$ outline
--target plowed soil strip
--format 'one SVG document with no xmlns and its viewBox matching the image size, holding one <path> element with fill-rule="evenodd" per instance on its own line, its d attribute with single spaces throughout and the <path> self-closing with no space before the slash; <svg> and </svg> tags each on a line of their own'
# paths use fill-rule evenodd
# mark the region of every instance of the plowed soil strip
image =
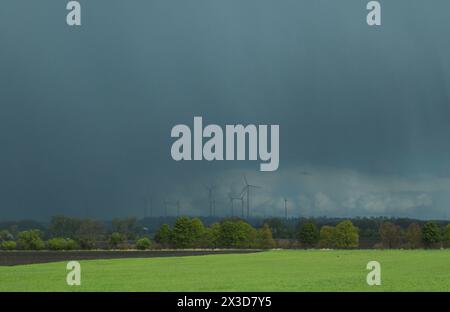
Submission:
<svg viewBox="0 0 450 312">
<path fill-rule="evenodd" d="M 55 262 L 63 261 L 82 260 L 109 259 L 133 258 L 173 257 L 219 254 L 240 254 L 258 252 L 258 250 L 219 250 L 215 251 L 211 250 L 153 250 L 151 251 L 22 251 L 0 252 L 0 266 L 7 266 Z"/>
</svg>

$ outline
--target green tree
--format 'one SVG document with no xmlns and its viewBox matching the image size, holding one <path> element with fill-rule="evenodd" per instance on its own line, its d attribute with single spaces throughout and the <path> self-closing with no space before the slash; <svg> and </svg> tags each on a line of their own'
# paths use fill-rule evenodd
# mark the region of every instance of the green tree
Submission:
<svg viewBox="0 0 450 312">
<path fill-rule="evenodd" d="M 11 241 L 15 238 L 14 237 L 8 230 L 1 230 L 0 233 L 0 242 L 7 241 Z"/>
<path fill-rule="evenodd" d="M 231 220 L 226 220 L 221 222 L 220 227 L 219 238 L 218 236 L 217 246 L 222 247 L 232 247 L 236 246 L 237 242 L 239 241 L 238 226 L 236 222 Z"/>
<path fill-rule="evenodd" d="M 379 233 L 383 247 L 391 249 L 392 248 L 400 247 L 399 246 L 401 242 L 401 237 L 402 235 L 400 227 L 390 222 L 383 222 L 380 227 L 379 229 Z"/>
<path fill-rule="evenodd" d="M 66 250 L 74 250 L 79 249 L 79 246 L 77 242 L 73 239 L 68 238 L 67 240 L 66 238 Z"/>
<path fill-rule="evenodd" d="M 273 238 L 277 239 L 280 238 L 286 239 L 293 238 L 296 234 L 293 228 L 294 227 L 289 226 L 286 220 L 278 218 L 270 218 L 263 221 L 269 226 L 273 235 Z"/>
<path fill-rule="evenodd" d="M 241 220 L 226 220 L 221 223 L 220 228 L 219 236 L 217 244 L 220 247 L 229 247 L 248 248 L 253 247 L 256 243 L 256 238 L 257 234 L 256 230 L 252 226 L 245 222 Z"/>
<path fill-rule="evenodd" d="M 209 247 L 216 248 L 220 246 L 221 225 L 222 224 L 215 222 L 217 223 L 213 223 L 210 227 L 206 229 L 204 236 L 204 242 L 205 247 Z"/>
<path fill-rule="evenodd" d="M 319 246 L 322 248 L 334 248 L 336 244 L 335 243 L 335 227 L 326 225 L 321 227 L 320 231 L 320 235 Z"/>
<path fill-rule="evenodd" d="M 126 240 L 126 238 L 125 234 L 117 232 L 114 232 L 109 236 L 108 241 L 108 246 L 112 249 L 117 249 L 123 246 Z"/>
<path fill-rule="evenodd" d="M 177 218 L 172 230 L 171 241 L 172 245 L 176 248 L 185 248 L 198 247 L 201 243 L 201 241 L 204 236 L 205 228 L 203 224 L 200 219 L 196 218 L 191 219 L 185 216 Z"/>
<path fill-rule="evenodd" d="M 76 234 L 79 229 L 81 224 L 81 220 L 75 218 L 62 215 L 52 216 L 50 223 L 49 229 L 52 236 L 55 237 L 71 238 L 75 238 Z"/>
<path fill-rule="evenodd" d="M 195 239 L 194 235 L 194 231 L 190 217 L 182 216 L 177 218 L 173 227 L 172 231 L 171 240 L 171 244 L 176 248 L 185 248 L 192 247 Z"/>
<path fill-rule="evenodd" d="M 17 242 L 20 248 L 24 250 L 40 250 L 45 248 L 45 244 L 41 237 L 42 235 L 41 231 L 39 230 L 34 229 L 34 230 L 23 231 L 18 234 L 18 237 Z"/>
<path fill-rule="evenodd" d="M 319 232 L 316 225 L 312 222 L 308 221 L 301 224 L 298 233 L 298 240 L 306 247 L 312 247 L 319 242 Z"/>
<path fill-rule="evenodd" d="M 81 248 L 86 249 L 90 249 L 95 248 L 97 242 L 103 237 L 104 233 L 104 228 L 101 222 L 95 221 L 91 219 L 84 219 L 81 223 L 79 228 L 76 234 L 76 238 Z"/>
<path fill-rule="evenodd" d="M 435 222 L 431 221 L 430 221 L 426 223 L 425 224 L 422 229 L 422 239 L 424 243 L 427 247 L 431 247 L 435 246 L 440 243 L 441 239 L 441 231 L 439 227 Z"/>
<path fill-rule="evenodd" d="M 407 230 L 405 236 L 407 243 L 407 247 L 415 249 L 416 248 L 421 248 L 422 246 L 422 231 L 420 226 L 416 223 L 413 223 L 409 225 Z"/>
<path fill-rule="evenodd" d="M 444 230 L 443 241 L 446 247 L 450 247 L 450 223 L 448 224 L 447 225 Z"/>
<path fill-rule="evenodd" d="M 166 248 L 170 247 L 172 232 L 168 224 L 163 224 L 156 233 L 154 238 L 155 242 L 159 244 L 162 248 Z"/>
<path fill-rule="evenodd" d="M 238 235 L 239 238 L 237 242 L 236 247 L 243 248 L 251 248 L 255 247 L 256 243 L 257 234 L 257 230 L 248 223 L 242 220 L 239 220 L 235 222 L 237 223 Z"/>
<path fill-rule="evenodd" d="M 205 228 L 202 222 L 199 218 L 194 218 L 191 220 L 192 234 L 192 247 L 203 247 L 203 240 L 205 236 Z"/>
<path fill-rule="evenodd" d="M 151 243 L 150 239 L 146 237 L 141 237 L 143 238 L 139 238 L 136 242 L 136 248 L 140 250 L 145 250 L 150 248 L 151 247 Z"/>
<path fill-rule="evenodd" d="M 335 236 L 335 242 L 337 248 L 351 248 L 358 247 L 359 241 L 359 233 L 358 228 L 354 226 L 350 220 L 341 221 L 336 227 L 334 232 Z"/>
<path fill-rule="evenodd" d="M 135 218 L 127 218 L 119 219 L 121 218 L 117 218 L 113 219 L 112 224 L 113 232 L 116 232 L 122 234 L 126 240 L 130 239 L 132 240 L 136 238 L 139 233 L 139 228 L 137 224 L 137 222 Z"/>
<path fill-rule="evenodd" d="M 276 244 L 273 238 L 271 229 L 270 228 L 265 222 L 262 227 L 257 231 L 257 244 L 259 248 L 268 249 L 274 248 Z"/>
<path fill-rule="evenodd" d="M 66 240 L 63 238 L 58 237 L 50 239 L 47 241 L 47 245 L 48 249 L 53 250 L 65 250 L 66 248 Z"/>
</svg>

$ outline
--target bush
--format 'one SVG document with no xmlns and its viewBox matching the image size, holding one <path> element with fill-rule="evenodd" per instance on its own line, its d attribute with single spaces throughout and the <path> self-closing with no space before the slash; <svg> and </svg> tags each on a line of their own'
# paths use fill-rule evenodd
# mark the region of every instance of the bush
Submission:
<svg viewBox="0 0 450 312">
<path fill-rule="evenodd" d="M 79 249 L 79 245 L 78 244 L 75 240 L 71 239 L 66 239 L 66 250 L 74 250 Z"/>
<path fill-rule="evenodd" d="M 23 231 L 18 234 L 18 239 L 17 241 L 20 248 L 24 250 L 40 250 L 45 248 L 45 244 L 41 237 L 41 231 L 39 230 L 31 230 L 27 231 Z"/>
<path fill-rule="evenodd" d="M 65 250 L 67 244 L 65 239 L 63 238 L 53 238 L 49 240 L 48 239 L 47 245 L 48 249 L 53 250 Z"/>
<path fill-rule="evenodd" d="M 140 250 L 142 250 L 149 249 L 151 246 L 151 242 L 149 238 L 145 237 L 141 238 L 136 241 L 136 248 Z"/>
<path fill-rule="evenodd" d="M 48 249 L 53 250 L 74 250 L 78 248 L 77 244 L 74 240 L 70 239 L 60 238 L 56 237 L 58 238 L 53 238 L 49 240 L 48 239 L 47 245 Z"/>
<path fill-rule="evenodd" d="M 12 250 L 16 249 L 17 245 L 15 241 L 4 241 L 0 243 L 0 249 L 7 250 Z"/>
</svg>

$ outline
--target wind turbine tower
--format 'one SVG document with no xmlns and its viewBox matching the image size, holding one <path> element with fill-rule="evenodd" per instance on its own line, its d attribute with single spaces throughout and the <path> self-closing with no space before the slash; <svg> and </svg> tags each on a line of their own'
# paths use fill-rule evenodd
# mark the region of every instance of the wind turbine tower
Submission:
<svg viewBox="0 0 450 312">
<path fill-rule="evenodd" d="M 230 200 L 231 216 L 232 218 L 234 215 L 234 198 L 230 192 L 228 195 Z"/>
<path fill-rule="evenodd" d="M 209 209 L 209 215 L 210 217 L 214 215 L 215 204 L 215 200 L 213 194 L 213 192 L 216 187 L 215 185 L 211 185 L 209 186 L 205 186 L 208 191 L 208 195 Z"/>
<path fill-rule="evenodd" d="M 284 199 L 284 203 L 285 217 L 286 221 L 288 218 L 287 205 L 287 201 L 288 201 L 285 197 Z"/>
<path fill-rule="evenodd" d="M 249 184 L 247 180 L 245 174 L 243 177 L 245 185 L 241 194 L 245 192 L 246 192 L 247 208 L 247 218 L 249 218 L 250 214 L 250 192 L 251 188 L 258 189 L 256 188 L 260 188 L 260 186 L 253 185 Z"/>
</svg>

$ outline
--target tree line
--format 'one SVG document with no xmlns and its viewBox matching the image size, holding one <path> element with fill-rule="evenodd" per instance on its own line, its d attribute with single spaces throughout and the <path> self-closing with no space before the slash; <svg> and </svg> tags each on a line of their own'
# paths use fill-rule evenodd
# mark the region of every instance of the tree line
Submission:
<svg viewBox="0 0 450 312">
<path fill-rule="evenodd" d="M 44 249 L 57 250 L 71 250 L 84 249 L 86 250 L 98 248 L 103 249 L 125 249 L 132 248 L 145 249 L 150 247 L 150 239 L 144 235 L 142 229 L 137 223 L 135 218 L 114 219 L 109 228 L 102 222 L 88 218 L 82 219 L 60 215 L 52 217 L 48 228 L 40 227 L 19 231 L 16 224 L 11 225 L 6 229 L 0 230 L 0 249 L 7 250 L 21 249 L 22 250 L 40 250 Z"/>
<path fill-rule="evenodd" d="M 431 221 L 421 223 L 402 220 L 356 218 L 331 222 L 327 219 L 300 219 L 294 224 L 288 220 L 271 218 L 264 220 L 261 224 L 254 226 L 244 220 L 237 218 L 227 218 L 205 225 L 201 219 L 184 216 L 177 218 L 171 224 L 165 223 L 150 231 L 143 222 L 133 218 L 117 218 L 108 223 L 90 219 L 82 219 L 60 215 L 53 217 L 47 226 L 39 226 L 35 223 L 26 223 L 30 228 L 22 230 L 16 223 L 0 227 L 0 250 L 37 250 L 48 249 L 52 250 L 105 249 L 216 248 L 256 248 L 260 249 L 277 248 L 409 248 L 431 248 L 450 247 L 450 225 Z M 367 246 L 367 238 L 371 238 Z"/>
<path fill-rule="evenodd" d="M 436 222 L 428 221 L 422 226 L 416 223 L 411 223 L 404 231 L 400 226 L 386 220 L 380 225 L 378 230 L 380 241 L 372 246 L 372 248 L 402 248 L 406 249 L 450 247 L 450 222 L 442 229 Z M 346 248 L 359 247 L 359 230 L 351 221 L 348 220 L 339 222 L 336 226 L 324 225 L 320 229 L 311 221 L 307 221 L 299 225 L 299 229 L 297 234 L 298 240 L 303 247 L 332 248 Z"/>
<path fill-rule="evenodd" d="M 276 244 L 272 236 L 272 232 L 266 223 L 257 229 L 241 219 L 228 219 L 214 223 L 210 227 L 205 227 L 199 218 L 179 217 L 171 228 L 168 224 L 164 224 L 159 228 L 154 237 L 154 241 L 159 247 L 166 248 L 263 248 L 274 248 Z"/>
<path fill-rule="evenodd" d="M 55 216 L 51 220 L 47 233 L 40 229 L 33 229 L 18 231 L 4 229 L 0 231 L 0 250 L 40 250 L 47 249 L 51 250 L 104 249 L 135 249 L 180 248 L 272 248 L 276 246 L 270 229 L 266 224 L 257 229 L 241 219 L 228 219 L 221 222 L 215 223 L 208 227 L 198 218 L 191 218 L 184 216 L 177 218 L 172 227 L 167 224 L 163 224 L 154 235 L 147 233 L 146 228 L 138 224 L 135 218 L 114 219 L 109 228 L 104 223 L 90 219 L 81 219 L 64 216 Z"/>
</svg>

